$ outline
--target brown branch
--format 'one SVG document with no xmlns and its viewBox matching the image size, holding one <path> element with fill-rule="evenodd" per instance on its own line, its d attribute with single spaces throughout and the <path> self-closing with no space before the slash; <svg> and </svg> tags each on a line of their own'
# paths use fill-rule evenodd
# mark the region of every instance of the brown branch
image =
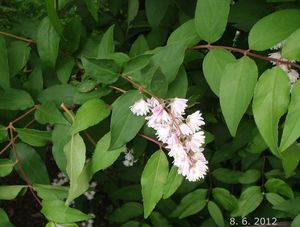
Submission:
<svg viewBox="0 0 300 227">
<path fill-rule="evenodd" d="M 138 135 L 156 144 L 161 148 L 159 149 L 165 148 L 163 144 L 156 140 L 142 133 L 139 133 Z"/>
<path fill-rule="evenodd" d="M 33 111 L 37 109 L 39 106 L 40 105 L 34 105 L 33 107 L 18 117 L 11 122 L 9 123 L 14 124 L 18 121 L 22 119 Z"/>
<path fill-rule="evenodd" d="M 64 104 L 63 102 L 60 106 L 69 116 L 72 120 L 74 123 L 75 119 L 74 115 Z"/>
<path fill-rule="evenodd" d="M 294 67 L 298 69 L 300 69 L 300 65 L 289 61 L 278 59 L 273 58 L 262 55 L 255 53 L 249 51 L 251 50 L 247 49 L 248 50 L 232 47 L 228 46 L 216 45 L 207 44 L 205 45 L 201 45 L 195 46 L 191 49 L 216 49 L 220 48 L 228 50 L 233 52 L 240 53 L 244 55 L 249 56 L 267 61 L 272 62 L 289 65 Z"/>
<path fill-rule="evenodd" d="M 39 204 L 39 205 L 43 205 L 42 204 L 40 200 L 35 193 L 33 189 L 32 184 L 29 179 L 24 170 L 23 167 L 19 161 L 19 156 L 17 151 L 16 148 L 14 141 L 15 141 L 14 132 L 15 130 L 12 123 L 10 123 L 8 127 L 9 128 L 10 136 L 10 142 L 12 149 L 12 151 L 15 157 L 15 162 L 22 176 L 34 198 Z"/>
<path fill-rule="evenodd" d="M 110 86 L 112 85 L 108 86 L 110 88 L 118 91 L 122 93 L 126 93 L 127 91 L 115 86 Z"/>
<path fill-rule="evenodd" d="M 97 144 L 90 134 L 86 131 L 84 131 L 84 133 L 88 139 L 93 145 L 95 148 Z"/>
<path fill-rule="evenodd" d="M 34 44 L 37 42 L 31 39 L 29 39 L 22 37 L 9 33 L 1 31 L 0 30 L 0 35 L 6 36 L 12 38 L 25 42 L 29 44 Z"/>
</svg>

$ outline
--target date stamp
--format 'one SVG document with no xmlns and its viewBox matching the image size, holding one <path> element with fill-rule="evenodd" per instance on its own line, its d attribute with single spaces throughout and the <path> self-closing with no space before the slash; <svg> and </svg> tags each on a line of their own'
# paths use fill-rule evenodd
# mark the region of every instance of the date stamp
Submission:
<svg viewBox="0 0 300 227">
<path fill-rule="evenodd" d="M 275 217 L 255 217 L 252 219 L 245 217 L 240 219 L 232 217 L 231 217 L 229 221 L 230 226 L 263 226 L 261 225 L 276 226 L 277 224 L 277 218 Z"/>
</svg>

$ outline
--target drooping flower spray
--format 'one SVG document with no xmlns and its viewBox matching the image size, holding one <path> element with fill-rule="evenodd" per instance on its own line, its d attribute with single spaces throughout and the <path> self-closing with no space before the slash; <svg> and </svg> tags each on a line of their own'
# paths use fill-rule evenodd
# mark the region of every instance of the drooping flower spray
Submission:
<svg viewBox="0 0 300 227">
<path fill-rule="evenodd" d="M 133 104 L 130 108 L 133 113 L 138 116 L 144 116 L 147 121 L 147 126 L 154 129 L 158 140 L 165 144 L 165 148 L 169 151 L 168 155 L 174 159 L 173 163 L 178 169 L 179 174 L 183 175 L 190 181 L 196 181 L 204 177 L 208 169 L 207 164 L 208 163 L 203 154 L 205 139 L 204 131 L 200 128 L 205 124 L 200 111 L 197 111 L 190 115 L 184 117 L 188 99 L 177 98 L 166 100 L 159 100 L 153 97 L 147 100 L 143 99 L 140 99 Z"/>
</svg>

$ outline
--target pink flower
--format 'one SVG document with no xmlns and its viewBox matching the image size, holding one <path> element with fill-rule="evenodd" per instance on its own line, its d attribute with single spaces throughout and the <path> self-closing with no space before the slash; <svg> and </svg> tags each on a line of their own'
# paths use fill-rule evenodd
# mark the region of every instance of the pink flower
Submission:
<svg viewBox="0 0 300 227">
<path fill-rule="evenodd" d="M 142 98 L 137 101 L 131 106 L 130 105 L 130 109 L 133 113 L 134 114 L 138 116 L 142 116 L 146 115 L 149 111 L 150 110 L 149 107 L 148 103 L 143 99 Z"/>
<path fill-rule="evenodd" d="M 187 124 L 183 123 L 182 122 L 179 126 L 180 132 L 184 135 L 189 135 L 193 133 L 191 129 Z"/>
<path fill-rule="evenodd" d="M 151 99 L 147 99 L 147 103 L 148 103 L 150 107 L 153 107 L 151 108 L 158 106 L 160 104 L 158 100 L 153 97 L 149 98 Z"/>
<path fill-rule="evenodd" d="M 169 156 L 174 157 L 179 157 L 183 155 L 181 154 L 186 154 L 186 152 L 182 144 L 180 143 L 176 143 L 178 144 L 174 144 L 166 147 L 169 149 L 170 149 Z"/>
<path fill-rule="evenodd" d="M 189 100 L 180 98 L 175 98 L 169 103 L 171 111 L 171 112 L 174 116 L 179 117 L 183 115 L 184 115 L 185 110 L 187 106 L 187 101 Z"/>
</svg>

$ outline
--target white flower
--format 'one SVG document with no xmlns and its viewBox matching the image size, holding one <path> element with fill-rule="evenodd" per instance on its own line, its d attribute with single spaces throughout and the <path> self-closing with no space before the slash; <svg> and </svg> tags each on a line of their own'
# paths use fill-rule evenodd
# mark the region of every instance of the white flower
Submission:
<svg viewBox="0 0 300 227">
<path fill-rule="evenodd" d="M 280 52 L 273 52 L 275 53 L 270 53 L 269 56 L 271 58 L 281 60 L 287 60 L 283 58 Z M 275 65 L 277 64 L 277 61 L 271 61 L 272 64 Z"/>
<path fill-rule="evenodd" d="M 180 132 L 184 135 L 189 135 L 193 133 L 192 129 L 189 127 L 190 126 L 184 123 L 181 123 L 179 126 Z"/>
<path fill-rule="evenodd" d="M 147 104 L 148 102 L 149 106 L 153 108 L 159 105 L 160 104 L 158 100 L 153 97 L 150 98 L 152 99 L 147 99 Z"/>
<path fill-rule="evenodd" d="M 196 111 L 196 112 L 192 114 L 187 116 L 186 123 L 189 126 L 193 133 L 199 130 L 201 125 L 202 126 L 205 125 L 204 119 L 202 117 L 202 113 L 201 115 L 200 111 Z"/>
<path fill-rule="evenodd" d="M 170 125 L 166 124 L 163 124 L 156 127 L 156 134 L 159 140 L 163 142 L 163 143 L 167 143 L 169 136 L 170 138 L 171 133 L 171 129 Z"/>
<path fill-rule="evenodd" d="M 156 129 L 162 125 L 160 124 L 166 124 L 170 122 L 171 120 L 171 118 L 162 105 L 159 105 L 155 107 L 150 111 L 152 111 L 152 115 L 145 118 L 148 122 L 147 125 L 152 128 Z"/>
<path fill-rule="evenodd" d="M 207 172 L 208 168 L 205 162 L 198 161 L 191 167 L 186 177 L 190 181 L 196 181 L 200 179 L 203 179 Z"/>
<path fill-rule="evenodd" d="M 176 143 L 178 144 L 175 144 L 167 146 L 168 149 L 170 149 L 169 156 L 174 157 L 179 157 L 183 155 L 181 154 L 186 154 L 185 150 L 182 144 L 180 143 Z"/>
<path fill-rule="evenodd" d="M 203 131 L 199 131 L 192 135 L 190 137 L 186 142 L 186 144 L 187 148 L 188 148 L 194 152 L 198 152 L 202 150 L 202 146 L 205 142 L 205 136 Z"/>
<path fill-rule="evenodd" d="M 292 69 L 288 72 L 288 76 L 290 80 L 291 84 L 293 84 L 298 80 L 299 76 L 299 74 L 296 70 Z"/>
<path fill-rule="evenodd" d="M 283 41 L 278 43 L 269 49 L 274 50 L 278 50 L 282 48 L 285 41 L 286 40 Z"/>
<path fill-rule="evenodd" d="M 176 144 L 180 142 L 180 140 L 177 134 L 178 133 L 172 132 L 171 132 L 169 137 L 168 138 L 166 143 L 170 146 Z"/>
<path fill-rule="evenodd" d="M 137 101 L 131 106 L 130 105 L 130 109 L 135 115 L 139 116 L 143 116 L 145 115 L 149 112 L 150 108 L 149 110 L 149 104 L 142 98 Z"/>
<path fill-rule="evenodd" d="M 169 103 L 171 111 L 171 112 L 174 116 L 178 117 L 183 115 L 187 106 L 187 101 L 189 100 L 180 98 L 175 98 Z"/>
</svg>

